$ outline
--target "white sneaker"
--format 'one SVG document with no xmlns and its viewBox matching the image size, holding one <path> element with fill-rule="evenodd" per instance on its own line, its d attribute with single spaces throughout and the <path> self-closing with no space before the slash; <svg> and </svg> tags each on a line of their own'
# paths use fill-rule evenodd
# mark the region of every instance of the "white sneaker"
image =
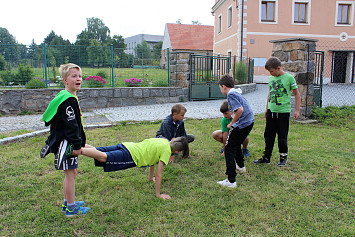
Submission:
<svg viewBox="0 0 355 237">
<path fill-rule="evenodd" d="M 236 166 L 236 171 L 242 173 L 246 173 L 246 168 L 244 167 L 240 168 L 239 166 Z"/>
<path fill-rule="evenodd" d="M 218 181 L 217 183 L 223 186 L 230 187 L 231 188 L 235 188 L 236 186 L 236 182 L 232 183 L 230 183 L 228 179 L 226 179 L 222 181 Z"/>
</svg>

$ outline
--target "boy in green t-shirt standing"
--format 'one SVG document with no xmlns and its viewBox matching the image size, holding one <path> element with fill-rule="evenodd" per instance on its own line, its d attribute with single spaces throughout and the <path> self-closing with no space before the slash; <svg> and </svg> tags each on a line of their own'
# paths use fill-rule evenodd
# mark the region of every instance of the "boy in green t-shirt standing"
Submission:
<svg viewBox="0 0 355 237">
<path fill-rule="evenodd" d="M 300 108 L 300 94 L 294 77 L 290 74 L 282 70 L 281 66 L 281 62 L 278 58 L 272 57 L 267 60 L 265 67 L 270 73 L 269 84 L 268 83 L 269 91 L 265 115 L 266 121 L 266 125 L 264 133 L 265 145 L 265 149 L 263 157 L 253 162 L 256 163 L 265 163 L 269 164 L 273 149 L 276 135 L 278 135 L 278 144 L 280 156 L 280 160 L 277 165 L 281 167 L 286 165 L 288 148 L 287 140 L 289 128 L 289 121 L 291 109 L 291 90 L 295 96 L 296 108 L 294 116 L 295 120 L 299 118 Z"/>
<path fill-rule="evenodd" d="M 220 108 L 220 112 L 224 115 L 221 121 L 221 129 L 223 130 L 217 130 L 212 133 L 212 137 L 217 141 L 222 143 L 223 147 L 221 151 L 223 157 L 224 155 L 224 151 L 226 142 L 228 135 L 229 130 L 227 126 L 233 119 L 228 107 L 228 102 L 226 99 L 222 104 Z M 243 145 L 242 150 L 244 158 L 245 157 L 249 157 L 251 155 L 250 154 L 247 147 L 249 142 L 249 136 L 247 136 L 242 145 Z M 241 94 L 241 90 L 239 88 L 240 92 Z"/>
</svg>

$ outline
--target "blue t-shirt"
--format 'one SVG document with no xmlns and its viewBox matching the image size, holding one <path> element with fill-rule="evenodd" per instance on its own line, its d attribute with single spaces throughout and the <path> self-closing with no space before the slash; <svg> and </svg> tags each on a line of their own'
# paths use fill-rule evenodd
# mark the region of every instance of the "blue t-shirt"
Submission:
<svg viewBox="0 0 355 237">
<path fill-rule="evenodd" d="M 253 112 L 247 100 L 235 89 L 231 89 L 228 93 L 227 96 L 229 111 L 234 113 L 237 110 L 242 107 L 243 107 L 243 112 L 238 120 L 231 126 L 234 128 L 239 127 L 240 129 L 244 128 L 248 126 L 254 122 L 254 117 Z"/>
</svg>

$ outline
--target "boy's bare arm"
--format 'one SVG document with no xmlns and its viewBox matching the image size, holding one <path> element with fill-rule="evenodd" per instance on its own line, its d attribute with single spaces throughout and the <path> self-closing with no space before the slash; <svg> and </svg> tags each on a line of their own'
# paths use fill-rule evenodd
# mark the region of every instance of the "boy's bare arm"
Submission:
<svg viewBox="0 0 355 237">
<path fill-rule="evenodd" d="M 161 161 L 159 161 L 156 173 L 155 181 L 156 189 L 156 196 L 165 199 L 171 199 L 171 197 L 169 195 L 165 194 L 160 194 L 161 183 L 162 179 L 162 173 L 165 164 Z"/>
<path fill-rule="evenodd" d="M 226 128 L 230 129 L 235 122 L 237 122 L 241 115 L 242 115 L 243 111 L 243 107 L 238 108 L 234 113 L 234 116 L 232 122 L 226 126 L 228 127 Z"/>
<path fill-rule="evenodd" d="M 269 91 L 267 98 L 267 100 L 265 112 L 265 117 L 266 119 L 266 114 L 268 109 L 268 105 L 270 93 Z"/>
<path fill-rule="evenodd" d="M 155 183 L 154 172 L 155 166 L 151 166 L 149 169 L 149 177 L 148 177 L 150 181 L 154 181 Z"/>
<path fill-rule="evenodd" d="M 300 114 L 300 103 L 301 99 L 300 98 L 300 94 L 298 88 L 294 89 L 293 88 L 293 92 L 295 96 L 296 109 L 294 117 L 297 120 L 299 118 Z"/>
</svg>

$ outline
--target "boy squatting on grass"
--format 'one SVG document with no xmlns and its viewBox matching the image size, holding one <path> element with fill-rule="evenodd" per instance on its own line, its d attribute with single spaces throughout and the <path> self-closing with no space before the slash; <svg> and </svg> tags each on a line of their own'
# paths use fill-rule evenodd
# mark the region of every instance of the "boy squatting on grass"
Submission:
<svg viewBox="0 0 355 237">
<path fill-rule="evenodd" d="M 127 142 L 113 146 L 101 147 L 96 148 L 88 145 L 81 149 L 81 154 L 95 159 L 95 166 L 103 167 L 105 172 L 117 171 L 133 167 L 139 167 L 150 166 L 149 173 L 149 180 L 155 181 L 156 189 L 156 196 L 165 199 L 172 199 L 169 195 L 160 193 L 161 182 L 164 165 L 173 162 L 175 154 L 182 150 L 183 154 L 183 158 L 188 157 L 189 153 L 189 149 L 187 139 L 186 137 L 179 137 L 169 141 L 164 138 L 150 138 L 138 143 Z M 156 177 L 154 179 L 154 166 L 157 165 Z"/>
<path fill-rule="evenodd" d="M 184 123 L 183 119 L 187 110 L 183 105 L 179 104 L 175 104 L 172 108 L 171 110 L 171 114 L 166 117 L 162 122 L 159 129 L 156 134 L 156 138 L 165 138 L 169 140 L 169 142 L 173 138 L 179 137 L 184 136 L 182 137 L 187 137 L 189 143 L 194 141 L 194 137 L 191 133 L 187 135 L 185 130 Z"/>
<path fill-rule="evenodd" d="M 65 177 L 63 182 L 64 202 L 62 206 L 62 210 L 68 218 L 74 215 L 80 215 L 89 212 L 90 208 L 86 207 L 83 207 L 84 201 L 75 202 L 75 181 L 78 170 L 78 156 L 81 152 L 81 148 L 85 146 L 86 138 L 84 130 L 81 112 L 76 94 L 76 92 L 80 89 L 82 82 L 82 75 L 81 68 L 75 64 L 69 63 L 60 66 L 59 71 L 65 86 L 65 90 L 60 91 L 50 103 L 42 118 L 46 126 L 50 126 L 50 134 L 43 147 L 40 154 L 41 158 L 44 158 L 50 152 L 55 154 L 54 165 L 56 169 L 64 171 Z"/>
<path fill-rule="evenodd" d="M 295 96 L 296 108 L 294 116 L 295 120 L 299 118 L 300 110 L 300 96 L 295 79 L 292 75 L 283 71 L 281 67 L 281 62 L 278 58 L 272 57 L 267 60 L 265 67 L 270 73 L 269 82 L 268 86 L 269 90 L 265 114 L 266 124 L 264 133 L 265 145 L 264 155 L 259 159 L 254 161 L 255 164 L 265 163 L 269 164 L 273 149 L 276 135 L 278 135 L 278 143 L 280 158 L 278 166 L 282 167 L 286 165 L 287 161 L 288 145 L 287 143 L 289 127 L 289 121 L 291 109 L 291 89 Z"/>
<path fill-rule="evenodd" d="M 227 74 L 222 76 L 218 83 L 221 91 L 223 95 L 227 96 L 228 103 L 229 107 L 229 111 L 233 112 L 234 116 L 231 122 L 227 126 L 228 129 L 230 129 L 226 143 L 225 148 L 226 172 L 228 178 L 222 181 L 216 182 L 221 185 L 232 188 L 236 187 L 236 169 L 241 172 L 246 172 L 246 169 L 244 165 L 244 161 L 241 148 L 241 144 L 242 144 L 249 134 L 253 127 L 254 121 L 254 117 L 253 112 L 247 100 L 234 89 L 234 78 Z"/>
<path fill-rule="evenodd" d="M 224 102 L 223 100 L 221 107 L 220 106 L 220 111 L 223 115 L 223 117 L 221 121 L 221 129 L 223 130 L 217 130 L 212 133 L 212 137 L 217 141 L 223 144 L 223 148 L 220 152 L 223 157 L 224 155 L 225 145 L 228 135 L 229 130 L 226 126 L 233 120 L 232 115 L 229 110 L 228 107 L 228 102 L 226 99 Z M 250 155 L 247 147 L 249 142 L 249 136 L 247 136 L 243 143 L 243 149 L 242 147 L 243 156 L 245 157 L 249 157 Z M 241 94 L 242 92 L 240 88 L 239 87 L 236 91 Z"/>
</svg>

